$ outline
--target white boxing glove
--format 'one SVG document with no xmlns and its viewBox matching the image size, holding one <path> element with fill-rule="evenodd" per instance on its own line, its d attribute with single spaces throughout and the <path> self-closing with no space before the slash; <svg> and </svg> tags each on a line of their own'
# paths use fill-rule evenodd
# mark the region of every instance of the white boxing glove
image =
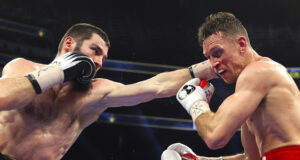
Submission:
<svg viewBox="0 0 300 160">
<path fill-rule="evenodd" d="M 171 144 L 167 149 L 169 150 L 173 150 L 180 154 L 181 155 L 188 154 L 186 153 L 191 153 L 195 155 L 195 154 L 192 150 L 192 149 L 185 145 L 181 143 L 173 143 L 175 144 Z"/>
<path fill-rule="evenodd" d="M 187 146 L 181 143 L 175 143 L 171 145 L 167 148 L 168 149 L 164 151 L 162 155 L 162 160 L 197 160 L 197 157 L 195 153 Z"/>
<path fill-rule="evenodd" d="M 161 160 L 223 160 L 223 158 L 221 157 L 211 157 L 197 156 L 192 150 L 192 149 L 185 145 L 181 143 L 175 143 L 171 145 L 162 153 Z"/>
<path fill-rule="evenodd" d="M 181 156 L 176 151 L 167 149 L 167 150 L 164 151 L 161 156 L 161 160 L 182 160 Z"/>
<path fill-rule="evenodd" d="M 213 85 L 204 80 L 200 83 L 200 79 L 196 78 L 194 78 L 185 83 L 179 90 L 177 93 L 176 97 L 177 99 L 180 103 L 187 111 L 192 117 L 193 117 L 191 114 L 191 108 L 196 105 L 200 103 L 200 102 L 203 103 L 203 101 L 209 103 L 210 100 L 214 91 L 214 89 Z M 208 104 L 204 105 L 201 104 L 201 106 L 195 106 L 198 108 L 200 107 L 203 112 L 210 110 L 208 106 Z"/>
</svg>

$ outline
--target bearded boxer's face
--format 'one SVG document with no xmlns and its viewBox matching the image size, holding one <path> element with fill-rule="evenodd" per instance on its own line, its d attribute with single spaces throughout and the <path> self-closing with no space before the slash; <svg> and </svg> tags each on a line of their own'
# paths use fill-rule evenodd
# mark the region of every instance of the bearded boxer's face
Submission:
<svg viewBox="0 0 300 160">
<path fill-rule="evenodd" d="M 108 48 L 105 42 L 98 34 L 94 33 L 93 33 L 90 39 L 86 40 L 85 40 L 81 43 L 77 43 L 82 45 L 76 45 L 74 51 L 79 51 L 87 55 L 92 58 L 95 64 L 96 68 L 96 72 L 102 67 L 103 63 L 107 57 L 108 55 Z"/>
<path fill-rule="evenodd" d="M 96 72 L 101 68 L 103 63 L 107 57 L 108 49 L 108 48 L 104 40 L 97 34 L 93 33 L 91 38 L 80 43 L 76 43 L 76 45 L 74 49 L 74 51 L 78 51 L 83 53 L 90 57 L 93 60 L 96 67 Z M 91 88 L 92 86 L 92 82 L 90 82 L 87 84 L 83 85 L 78 83 L 74 81 L 73 84 L 74 88 L 77 90 L 81 91 L 85 91 Z"/>
<path fill-rule="evenodd" d="M 233 37 L 225 36 L 221 31 L 217 33 L 210 36 L 204 41 L 203 46 L 204 56 L 208 58 L 212 65 L 215 71 L 226 83 L 230 84 L 236 82 L 237 79 L 240 73 L 244 67 L 244 64 L 243 59 L 239 52 L 239 48 Z"/>
</svg>

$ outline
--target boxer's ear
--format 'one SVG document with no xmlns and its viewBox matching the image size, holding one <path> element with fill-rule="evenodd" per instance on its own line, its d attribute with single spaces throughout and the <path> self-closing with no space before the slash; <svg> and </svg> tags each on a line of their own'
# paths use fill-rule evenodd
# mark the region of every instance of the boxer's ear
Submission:
<svg viewBox="0 0 300 160">
<path fill-rule="evenodd" d="M 62 50 L 66 53 L 74 50 L 74 49 L 76 45 L 76 43 L 74 39 L 70 36 L 69 36 L 67 37 L 66 37 L 64 41 Z"/>
<path fill-rule="evenodd" d="M 239 48 L 240 54 L 243 55 L 245 54 L 247 48 L 247 44 L 248 45 L 245 37 L 243 36 L 239 36 L 237 39 L 237 43 Z"/>
</svg>

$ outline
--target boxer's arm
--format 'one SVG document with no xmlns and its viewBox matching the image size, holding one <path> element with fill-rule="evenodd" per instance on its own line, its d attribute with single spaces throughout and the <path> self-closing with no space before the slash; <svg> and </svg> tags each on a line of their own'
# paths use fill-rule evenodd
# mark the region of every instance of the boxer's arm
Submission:
<svg viewBox="0 0 300 160">
<path fill-rule="evenodd" d="M 187 81 L 194 77 L 196 77 L 202 80 L 204 79 L 206 80 L 211 79 L 216 77 L 216 75 L 212 68 L 211 63 L 208 60 L 192 65 L 190 67 L 173 71 L 161 73 L 149 79 L 143 81 L 128 85 L 116 85 L 119 87 L 114 87 L 107 95 L 104 100 L 107 107 L 130 106 L 149 101 L 156 98 L 161 98 L 173 96 L 177 93 L 178 89 Z"/>
<path fill-rule="evenodd" d="M 210 149 L 216 149 L 224 147 L 235 133 L 256 109 L 259 104 L 270 88 L 275 82 L 271 80 L 272 78 L 272 72 L 265 68 L 268 66 L 258 66 L 261 64 L 254 64 L 244 69 L 237 81 L 235 93 L 224 100 L 216 113 L 208 112 L 204 113 L 197 117 L 195 123 L 198 133 L 203 139 Z M 264 68 L 260 70 L 257 68 Z"/>
<path fill-rule="evenodd" d="M 32 86 L 31 82 L 22 74 L 19 74 L 18 71 L 22 68 L 25 61 L 24 59 L 17 59 L 10 62 L 6 65 L 5 66 L 2 71 L 2 76 L 0 79 L 0 110 L 6 110 L 13 109 L 27 105 L 36 95 L 35 91 Z"/>
<path fill-rule="evenodd" d="M 174 71 L 161 73 L 149 79 L 132 84 L 124 85 L 119 83 L 115 83 L 110 85 L 110 89 L 105 96 L 101 101 L 101 104 L 107 105 L 105 106 L 108 107 L 130 106 L 135 105 L 152 100 L 152 99 L 159 98 L 174 96 L 182 85 L 191 78 L 191 76 L 188 69 L 186 67 L 185 69 L 181 69 Z M 96 87 L 99 91 L 103 90 L 103 86 Z M 109 86 L 104 86 L 105 88 Z"/>
</svg>

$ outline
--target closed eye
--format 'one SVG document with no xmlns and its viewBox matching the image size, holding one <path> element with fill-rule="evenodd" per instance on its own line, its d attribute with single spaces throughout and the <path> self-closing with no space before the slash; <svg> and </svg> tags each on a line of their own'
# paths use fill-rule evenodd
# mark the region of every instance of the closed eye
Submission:
<svg viewBox="0 0 300 160">
<path fill-rule="evenodd" d="M 102 49 L 97 45 L 93 45 L 91 48 L 91 50 L 94 50 L 95 51 L 95 55 L 98 56 L 104 55 L 101 57 L 103 58 L 102 61 L 105 61 L 107 59 L 107 55 L 104 54 Z"/>
<path fill-rule="evenodd" d="M 101 53 L 101 49 L 96 47 L 92 47 L 94 48 L 90 48 L 94 51 L 95 51 L 96 56 L 97 55 L 100 55 Z"/>
</svg>

